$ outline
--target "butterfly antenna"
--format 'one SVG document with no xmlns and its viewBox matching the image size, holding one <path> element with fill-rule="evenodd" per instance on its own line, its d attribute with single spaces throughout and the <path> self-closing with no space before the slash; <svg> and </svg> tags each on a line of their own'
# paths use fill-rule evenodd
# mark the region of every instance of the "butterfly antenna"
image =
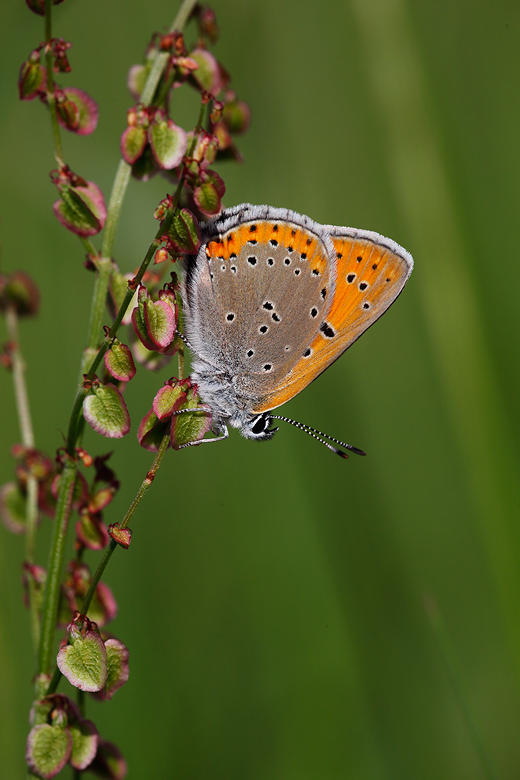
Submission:
<svg viewBox="0 0 520 780">
<path fill-rule="evenodd" d="M 351 445 L 345 443 L 333 437 L 323 433 L 307 425 L 286 417 L 285 416 L 269 415 L 274 419 L 280 420 L 289 423 L 312 436 L 314 438 L 332 451 L 341 457 L 348 459 L 348 454 L 339 449 L 323 439 L 327 439 L 354 453 L 363 456 L 367 455 L 364 451 Z"/>
<path fill-rule="evenodd" d="M 189 349 L 193 351 L 193 349 L 190 343 L 183 333 L 180 331 L 176 329 L 175 331 L 175 335 L 179 337 Z"/>
</svg>

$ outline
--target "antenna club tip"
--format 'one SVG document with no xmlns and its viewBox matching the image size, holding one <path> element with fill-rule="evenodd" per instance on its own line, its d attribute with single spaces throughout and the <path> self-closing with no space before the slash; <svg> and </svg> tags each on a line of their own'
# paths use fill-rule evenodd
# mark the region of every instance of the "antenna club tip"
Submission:
<svg viewBox="0 0 520 780">
<path fill-rule="evenodd" d="M 361 456 L 366 456 L 367 453 L 364 451 L 358 448 L 352 447 L 351 451 Z"/>
</svg>

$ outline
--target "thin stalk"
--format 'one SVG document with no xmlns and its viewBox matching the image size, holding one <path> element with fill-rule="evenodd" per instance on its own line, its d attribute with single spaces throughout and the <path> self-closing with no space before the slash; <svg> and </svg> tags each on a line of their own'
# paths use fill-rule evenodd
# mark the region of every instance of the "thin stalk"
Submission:
<svg viewBox="0 0 520 780">
<path fill-rule="evenodd" d="M 91 255 L 93 258 L 97 257 L 97 251 L 89 238 L 85 237 L 78 236 L 79 239 L 88 255 Z"/>
<path fill-rule="evenodd" d="M 148 250 L 137 274 L 133 280 L 133 284 L 128 288 L 120 308 L 108 335 L 101 346 L 86 375 L 88 380 L 92 380 L 98 367 L 112 340 L 116 337 L 118 329 L 135 292 L 141 281 L 156 250 L 161 244 L 162 236 L 168 233 L 177 207 L 184 184 L 188 166 L 185 165 L 172 200 L 172 206 L 167 212 Z M 88 385 L 81 385 L 75 400 L 70 420 L 67 441 L 67 452 L 73 458 L 78 439 L 78 428 L 80 424 L 82 406 L 85 398 L 89 391 Z M 202 103 L 190 148 L 188 152 L 188 157 L 193 154 L 198 134 L 201 130 L 207 105 Z"/>
<path fill-rule="evenodd" d="M 148 79 L 141 95 L 141 102 L 146 106 L 151 104 L 162 73 L 170 56 L 169 52 L 159 52 L 152 65 Z M 184 0 L 170 28 L 169 32 L 182 31 L 192 12 L 197 0 Z"/>
<path fill-rule="evenodd" d="M 118 165 L 107 210 L 107 219 L 104 227 L 101 251 L 102 257 L 110 257 L 112 253 L 115 237 L 124 199 L 131 175 L 131 166 L 122 158 Z"/>
<path fill-rule="evenodd" d="M 101 247 L 101 257 L 108 262 L 108 258 L 112 256 L 116 234 L 123 203 L 130 179 L 132 168 L 125 160 L 121 159 L 117 169 L 108 204 L 107 215 Z M 104 307 L 110 279 L 110 272 L 107 276 L 105 273 L 94 291 L 87 338 L 87 342 L 90 347 L 98 347 L 102 324 L 102 319 L 99 315 L 99 310 Z M 155 59 L 143 89 L 140 102 L 146 106 L 150 105 L 169 57 L 168 52 L 159 52 Z M 184 0 L 169 30 L 182 30 L 195 6 L 196 0 Z"/>
<path fill-rule="evenodd" d="M 25 377 L 25 364 L 19 347 L 18 318 L 15 308 L 10 306 L 5 312 L 8 335 L 11 343 L 11 351 L 12 371 L 15 399 L 23 446 L 34 449 L 35 442 Z M 25 546 L 25 561 L 33 565 L 35 557 L 35 543 L 38 508 L 37 504 L 38 494 L 38 486 L 36 478 L 29 475 L 26 487 L 26 523 Z M 36 599 L 36 584 L 32 577 L 28 577 L 31 633 L 34 652 L 37 653 L 39 640 L 40 630 Z"/>
<path fill-rule="evenodd" d="M 97 265 L 98 268 L 94 284 L 87 336 L 87 349 L 99 349 L 99 335 L 102 331 L 103 322 L 106 315 L 106 296 L 112 270 L 112 262 L 110 257 L 106 255 L 102 255 L 98 260 Z"/>
<path fill-rule="evenodd" d="M 48 49 L 45 56 L 46 66 L 46 79 L 47 99 L 50 112 L 54 143 L 54 153 L 58 164 L 62 165 L 63 157 L 60 129 L 57 117 L 53 72 L 53 59 L 50 44 L 52 37 L 52 0 L 45 0 L 44 6 L 45 14 L 45 39 Z"/>
<path fill-rule="evenodd" d="M 60 489 L 57 503 L 52 544 L 49 561 L 43 608 L 38 668 L 39 674 L 48 674 L 52 666 L 53 642 L 58 609 L 59 594 L 67 528 L 77 471 L 76 464 L 73 460 L 67 459 L 60 480 Z"/>
<path fill-rule="evenodd" d="M 154 239 L 151 243 L 145 257 L 137 274 L 134 278 L 132 286 L 128 288 L 125 297 L 107 337 L 101 346 L 86 375 L 87 379 L 92 379 L 101 361 L 111 342 L 117 334 L 118 329 L 136 289 L 139 285 L 150 262 L 161 242 L 162 235 L 168 231 L 173 219 L 174 209 L 170 209 L 166 215 Z M 89 391 L 88 387 L 82 386 L 78 392 L 74 404 L 70 420 L 67 441 L 67 451 L 72 458 L 77 445 L 78 424 L 84 400 Z"/>
<path fill-rule="evenodd" d="M 75 450 L 81 425 L 79 421 L 83 401 L 87 392 L 82 386 L 76 396 L 70 420 L 67 442 L 67 450 L 70 457 L 61 476 L 55 523 L 55 529 L 50 558 L 45 594 L 39 657 L 39 673 L 46 673 L 51 665 L 53 638 L 58 606 L 59 588 L 66 532 L 76 475 Z M 120 211 L 130 176 L 130 167 L 122 160 L 118 167 L 109 206 L 113 209 L 107 216 L 108 229 L 102 243 L 102 256 L 106 262 L 111 257 Z M 101 330 L 98 326 L 99 313 L 106 300 L 110 276 L 108 272 L 96 287 L 93 299 L 87 343 L 95 343 Z M 184 180 L 182 176 L 174 198 L 174 206 L 167 215 L 148 251 L 135 280 L 138 286 L 160 242 L 160 237 L 169 229 Z M 93 377 L 96 370 L 119 326 L 133 295 L 133 291 L 129 289 L 112 327 L 109 336 L 102 345 L 88 372 L 88 377 Z M 157 57 L 147 80 L 142 98 L 143 104 L 151 99 L 159 81 L 162 71 L 157 62 L 162 54 Z M 193 9 L 196 0 L 184 0 L 171 28 L 182 29 Z M 46 20 L 46 33 L 49 41 L 51 32 L 50 19 L 51 0 L 45 0 Z M 55 102 L 50 111 L 58 131 L 55 107 Z M 53 66 L 48 54 L 48 81 Z M 61 142 L 58 147 L 54 142 L 61 161 Z"/>
<path fill-rule="evenodd" d="M 170 442 L 170 433 L 169 428 L 164 435 L 152 465 L 141 485 L 121 524 L 122 529 L 126 528 L 141 501 L 151 485 L 159 468 Z M 118 546 L 117 542 L 113 538 L 108 545 L 93 577 L 81 608 L 81 615 L 87 615 L 94 594 L 106 567 L 113 553 Z M 55 692 L 61 678 L 62 674 L 58 668 L 56 668 L 54 674 L 47 691 L 47 695 Z"/>
<path fill-rule="evenodd" d="M 121 523 L 121 529 L 126 528 L 144 496 L 151 485 L 159 468 L 170 442 L 170 432 L 169 428 L 164 435 L 155 457 L 151 468 L 148 472 Z M 93 577 L 81 608 L 81 613 L 86 615 L 98 584 L 112 554 L 118 545 L 113 539 L 109 545 Z"/>
<path fill-rule="evenodd" d="M 14 307 L 9 306 L 6 311 L 6 321 L 9 338 L 12 345 L 12 350 L 11 354 L 13 381 L 15 393 L 16 404 L 23 445 L 32 449 L 35 443 L 27 391 L 25 380 L 25 365 L 19 349 L 18 321 L 18 317 Z"/>
</svg>

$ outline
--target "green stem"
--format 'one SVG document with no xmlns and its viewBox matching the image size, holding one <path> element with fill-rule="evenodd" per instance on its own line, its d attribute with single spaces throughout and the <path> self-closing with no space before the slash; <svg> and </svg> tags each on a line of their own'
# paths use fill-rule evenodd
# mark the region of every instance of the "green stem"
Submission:
<svg viewBox="0 0 520 780">
<path fill-rule="evenodd" d="M 132 503 L 126 513 L 120 525 L 121 529 L 126 528 L 144 496 L 151 485 L 159 468 L 170 442 L 170 432 L 169 428 L 164 435 L 151 468 L 148 472 L 139 489 Z M 81 608 L 81 614 L 86 615 L 98 584 L 112 554 L 118 545 L 113 539 L 107 548 L 103 557 L 93 577 Z"/>
<path fill-rule="evenodd" d="M 170 28 L 170 32 L 178 31 L 181 32 L 188 21 L 191 14 L 198 0 L 184 0 Z"/>
<path fill-rule="evenodd" d="M 137 274 L 128 288 L 120 308 L 108 335 L 101 346 L 86 375 L 88 380 L 93 379 L 98 366 L 116 334 L 136 289 L 139 285 L 157 249 L 161 243 L 162 236 L 168 233 L 177 207 L 185 180 L 187 169 L 185 165 L 172 200 L 172 205 L 166 214 L 150 246 Z M 82 385 L 77 394 L 70 419 L 67 441 L 67 450 L 70 457 L 74 457 L 78 439 L 78 427 L 80 423 L 83 402 L 89 391 L 89 386 Z M 202 103 L 190 148 L 187 155 L 192 156 L 198 134 L 203 125 L 206 104 Z M 109 261 L 104 258 L 100 262 L 102 268 L 106 268 L 106 273 L 109 274 L 108 267 Z M 99 287 L 98 291 L 94 297 L 104 308 L 104 301 L 99 294 Z M 102 276 L 100 271 L 98 279 Z"/>
<path fill-rule="evenodd" d="M 104 229 L 101 251 L 102 257 L 110 257 L 112 254 L 116 232 L 124 199 L 131 175 L 131 166 L 123 159 L 121 159 L 117 169 L 107 210 L 107 218 Z"/>
<path fill-rule="evenodd" d="M 97 258 L 98 253 L 94 246 L 90 240 L 90 239 L 86 237 L 82 237 L 78 236 L 79 239 L 88 255 L 92 256 L 93 258 Z"/>
<path fill-rule="evenodd" d="M 32 422 L 25 378 L 25 364 L 19 347 L 18 318 L 15 308 L 10 306 L 5 312 L 8 335 L 12 346 L 11 351 L 12 369 L 15 398 L 23 445 L 28 448 L 34 448 L 35 444 Z M 26 486 L 26 523 L 25 546 L 25 561 L 33 565 L 35 557 L 35 542 L 38 507 L 37 503 L 38 495 L 38 486 L 36 478 L 29 475 Z M 36 598 L 36 584 L 33 578 L 29 575 L 29 595 L 31 634 L 35 655 L 38 648 L 40 630 Z"/>
<path fill-rule="evenodd" d="M 93 295 L 87 337 L 87 343 L 90 348 L 97 348 L 102 330 L 103 317 L 111 270 L 110 259 L 113 253 L 115 238 L 125 195 L 128 187 L 131 175 L 131 166 L 122 158 L 118 166 L 107 210 L 107 217 L 104 229 L 101 250 L 101 267 Z M 142 93 L 140 102 L 146 106 L 150 104 L 170 55 L 166 52 L 160 52 L 156 56 Z M 196 0 L 184 0 L 169 31 L 177 30 L 181 31 L 186 23 L 194 7 Z"/>
<path fill-rule="evenodd" d="M 87 380 L 91 380 L 94 376 L 98 366 L 116 335 L 119 327 L 136 289 L 139 285 L 157 249 L 161 243 L 162 236 L 169 231 L 184 181 L 182 176 L 173 200 L 173 205 L 167 212 L 158 230 L 154 239 L 151 243 L 144 259 L 137 274 L 126 292 L 125 297 L 111 328 L 86 374 Z M 78 436 L 78 428 L 83 402 L 89 391 L 89 386 L 82 386 L 79 390 L 75 400 L 70 420 L 67 441 L 67 450 L 70 457 L 74 457 Z"/>
<path fill-rule="evenodd" d="M 141 96 L 141 102 L 146 106 L 150 105 L 152 101 L 162 73 L 170 56 L 169 52 L 159 52 L 154 61 Z M 196 4 L 197 0 L 184 0 L 170 28 L 170 32 L 178 31 L 181 32 L 188 20 Z"/>
<path fill-rule="evenodd" d="M 60 478 L 60 487 L 57 504 L 52 545 L 50 553 L 42 617 L 38 670 L 39 674 L 48 674 L 52 666 L 53 642 L 58 609 L 61 577 L 68 520 L 72 501 L 77 469 L 76 462 L 68 458 Z"/>
<path fill-rule="evenodd" d="M 122 530 L 127 527 L 138 506 L 151 485 L 159 468 L 170 442 L 170 433 L 169 428 L 164 435 L 152 465 L 141 485 L 120 526 Z M 107 547 L 92 579 L 81 608 L 81 615 L 87 615 L 94 594 L 106 567 L 113 553 L 118 546 L 117 542 L 113 538 Z M 55 692 L 61 678 L 62 674 L 57 667 L 47 691 L 47 695 Z"/>
<path fill-rule="evenodd" d="M 45 39 L 48 49 L 45 56 L 46 66 L 46 78 L 47 100 L 49 107 L 53 132 L 55 158 L 60 166 L 63 162 L 63 158 L 60 129 L 57 117 L 56 104 L 54 88 L 53 68 L 54 64 L 50 44 L 52 37 L 52 0 L 45 0 L 44 6 L 45 12 Z"/>
<path fill-rule="evenodd" d="M 34 563 L 35 553 L 35 546 L 38 510 L 38 484 L 36 479 L 32 475 L 27 479 L 26 492 L 26 533 L 25 560 L 30 564 Z M 36 583 L 31 575 L 28 579 L 31 635 L 34 655 L 36 657 L 38 651 L 40 639 L 40 624 L 37 600 L 37 590 Z"/>
<path fill-rule="evenodd" d="M 24 374 L 25 374 L 25 365 L 19 349 L 18 322 L 18 318 L 14 307 L 9 306 L 6 311 L 6 321 L 9 338 L 12 345 L 12 350 L 11 354 L 12 364 L 13 380 L 17 410 L 21 431 L 22 441 L 25 447 L 33 448 L 35 444 L 29 404 Z"/>
<path fill-rule="evenodd" d="M 70 457 L 61 476 L 53 542 L 50 558 L 44 604 L 39 657 L 39 673 L 47 672 L 51 665 L 53 638 L 58 606 L 59 586 L 66 532 L 77 468 L 74 458 L 78 437 L 78 431 L 82 428 L 79 422 L 83 401 L 88 391 L 81 387 L 76 397 L 70 419 L 67 443 L 67 450 Z M 102 246 L 102 256 L 107 265 L 112 254 L 118 220 L 130 176 L 130 166 L 121 160 L 116 174 L 107 216 L 108 229 L 104 235 Z M 93 298 L 87 343 L 97 345 L 101 328 L 98 324 L 100 311 L 105 304 L 110 273 L 104 274 L 101 281 L 101 271 Z M 175 206 L 166 216 L 156 238 L 152 243 L 135 279 L 136 285 L 139 284 L 160 241 L 160 237 L 169 229 L 182 187 L 182 176 L 174 200 Z M 87 374 L 89 378 L 93 376 L 120 324 L 133 295 L 133 290 L 129 289 L 110 332 L 109 339 L 105 339 Z M 154 94 L 167 58 L 161 64 L 162 52 L 157 57 L 150 73 L 141 100 L 146 105 Z M 190 15 L 196 0 L 184 0 L 171 28 L 181 30 Z M 51 0 L 45 0 L 46 20 L 46 35 L 50 36 L 50 16 Z M 52 59 L 47 55 L 47 78 L 52 87 Z M 49 96 L 51 111 L 58 131 L 55 106 L 50 103 L 55 97 L 53 91 Z M 55 133 L 56 152 L 61 161 L 61 142 L 57 146 Z"/>
<path fill-rule="evenodd" d="M 98 270 L 94 284 L 87 338 L 87 349 L 99 349 L 99 334 L 102 333 L 103 320 L 106 315 L 106 296 L 112 270 L 112 262 L 110 257 L 106 255 L 102 255 L 98 260 Z"/>
</svg>

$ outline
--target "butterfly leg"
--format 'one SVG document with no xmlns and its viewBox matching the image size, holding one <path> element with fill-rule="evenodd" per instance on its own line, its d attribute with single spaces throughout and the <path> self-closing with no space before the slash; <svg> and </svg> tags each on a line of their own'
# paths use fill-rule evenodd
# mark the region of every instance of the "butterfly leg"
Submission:
<svg viewBox="0 0 520 780">
<path fill-rule="evenodd" d="M 211 443 L 226 440 L 229 436 L 229 431 L 227 426 L 223 423 L 216 423 L 212 429 L 213 432 L 217 434 L 214 438 L 204 438 L 185 443 L 178 448 L 181 449 L 203 443 Z M 193 409 L 181 409 L 174 413 L 174 415 L 185 413 L 196 412 L 202 411 L 208 413 L 208 408 L 195 408 Z"/>
</svg>

